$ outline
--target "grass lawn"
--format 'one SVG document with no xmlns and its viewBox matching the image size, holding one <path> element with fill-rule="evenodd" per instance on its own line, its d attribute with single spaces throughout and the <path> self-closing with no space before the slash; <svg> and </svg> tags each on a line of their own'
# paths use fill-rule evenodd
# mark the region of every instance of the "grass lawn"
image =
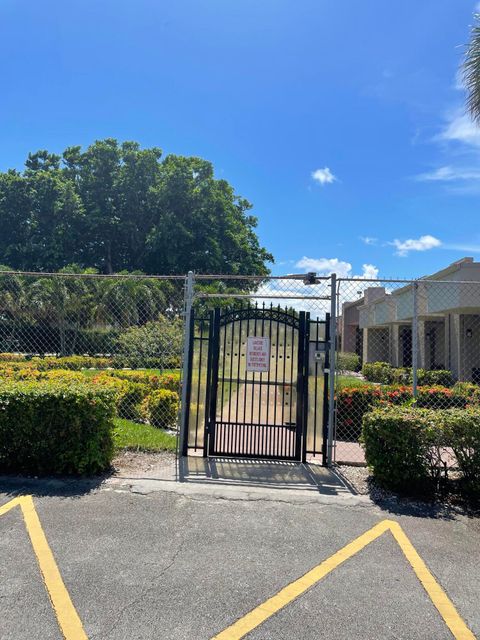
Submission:
<svg viewBox="0 0 480 640">
<path fill-rule="evenodd" d="M 114 434 L 114 441 L 116 450 L 127 449 L 143 451 L 175 451 L 176 447 L 176 436 L 168 433 L 161 429 L 147 424 L 140 424 L 124 419 L 116 418 L 114 421 L 115 425 Z"/>
<path fill-rule="evenodd" d="M 336 385 L 337 391 L 347 387 L 356 388 L 366 386 L 373 386 L 369 382 L 354 376 L 342 375 L 336 376 Z"/>
</svg>

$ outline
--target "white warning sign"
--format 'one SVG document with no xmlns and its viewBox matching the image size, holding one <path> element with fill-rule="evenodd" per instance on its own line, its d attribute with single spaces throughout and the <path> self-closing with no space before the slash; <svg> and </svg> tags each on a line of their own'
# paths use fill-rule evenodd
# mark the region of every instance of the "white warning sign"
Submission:
<svg viewBox="0 0 480 640">
<path fill-rule="evenodd" d="M 246 366 L 246 371 L 255 372 L 268 372 L 270 365 L 270 339 L 266 337 L 247 337 Z"/>
</svg>

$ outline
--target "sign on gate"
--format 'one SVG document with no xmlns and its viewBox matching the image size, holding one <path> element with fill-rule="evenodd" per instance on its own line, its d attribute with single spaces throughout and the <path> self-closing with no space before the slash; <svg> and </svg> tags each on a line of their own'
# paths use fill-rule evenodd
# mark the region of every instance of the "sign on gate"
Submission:
<svg viewBox="0 0 480 640">
<path fill-rule="evenodd" d="M 249 336 L 247 339 L 246 362 L 246 371 L 251 372 L 268 372 L 270 365 L 270 339 L 267 337 L 261 337 Z"/>
</svg>

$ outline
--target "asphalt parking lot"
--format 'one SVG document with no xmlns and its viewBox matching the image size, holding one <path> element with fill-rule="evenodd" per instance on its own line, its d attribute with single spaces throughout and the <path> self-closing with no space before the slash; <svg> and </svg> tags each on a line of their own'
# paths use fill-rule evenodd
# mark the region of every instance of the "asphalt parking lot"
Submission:
<svg viewBox="0 0 480 640">
<path fill-rule="evenodd" d="M 246 496 L 230 489 L 223 491 L 177 485 L 170 489 L 134 493 L 131 487 L 113 484 L 85 490 L 63 492 L 44 489 L 34 484 L 32 519 L 36 515 L 84 635 L 73 623 L 68 640 L 126 640 L 162 638 L 170 640 L 251 639 L 386 638 L 431 639 L 480 637 L 480 528 L 477 521 L 461 516 L 453 518 L 416 510 L 412 513 L 382 509 L 366 501 L 318 500 L 293 491 Z M 48 587 L 58 588 L 47 566 L 47 589 L 40 571 L 38 554 L 47 553 L 38 528 L 31 539 L 19 505 L 0 515 L 0 551 L 2 559 L 2 579 L 0 583 L 1 635 L 2 640 L 62 639 L 58 616 L 70 616 L 60 591 L 49 598 Z M 455 613 L 452 632 L 444 618 L 453 610 L 438 610 L 388 526 L 383 533 L 352 552 L 350 556 L 339 558 L 337 552 L 386 520 L 398 523 Z M 28 489 L 10 486 L 0 497 L 1 506 Z M 273 605 L 264 603 L 283 590 Z M 308 584 L 308 572 L 317 571 Z"/>
</svg>

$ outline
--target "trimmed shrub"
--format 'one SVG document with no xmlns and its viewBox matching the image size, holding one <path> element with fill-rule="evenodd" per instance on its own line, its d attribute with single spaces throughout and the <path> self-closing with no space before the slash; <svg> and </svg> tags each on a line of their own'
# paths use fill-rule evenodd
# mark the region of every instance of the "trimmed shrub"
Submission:
<svg viewBox="0 0 480 640">
<path fill-rule="evenodd" d="M 372 386 L 365 385 L 360 387 L 346 387 L 337 392 L 336 397 L 337 416 L 336 436 L 338 440 L 354 442 L 358 441 L 362 428 L 363 415 L 377 406 L 399 405 L 413 405 L 413 387 L 396 385 Z M 469 404 L 480 404 L 480 388 L 478 388 L 478 394 L 469 399 L 454 393 L 452 389 L 441 387 L 418 387 L 416 408 L 426 408 L 439 410 L 453 408 L 464 408 Z"/>
<path fill-rule="evenodd" d="M 129 328 L 119 336 L 115 351 L 115 366 L 121 367 L 144 368 L 157 368 L 162 369 L 175 368 L 180 366 L 183 336 L 183 329 L 182 322 L 178 319 L 169 319 L 161 315 L 158 321 L 150 321 L 141 326 Z"/>
<path fill-rule="evenodd" d="M 49 474 L 95 474 L 109 467 L 113 454 L 113 442 L 112 438 L 114 407 L 114 398 L 108 390 L 94 387 L 88 384 L 67 385 L 58 383 L 4 382 L 0 384 L 0 471 L 5 472 L 17 472 L 40 475 Z"/>
<path fill-rule="evenodd" d="M 338 352 L 337 355 L 336 366 L 337 370 L 342 371 L 351 371 L 356 372 L 360 371 L 361 367 L 361 362 L 360 357 L 356 353 L 344 352 Z"/>
<path fill-rule="evenodd" d="M 33 368 L 20 369 L 0 368 L 0 379 L 4 379 L 32 381 L 42 381 L 63 382 L 67 383 L 74 382 L 86 382 L 85 376 L 80 372 L 60 369 L 43 371 Z"/>
<path fill-rule="evenodd" d="M 0 362 L 21 362 L 26 360 L 24 359 L 26 359 L 24 355 L 20 353 L 0 353 Z"/>
<path fill-rule="evenodd" d="M 362 372 L 366 380 L 382 384 L 412 384 L 413 380 L 412 368 L 408 368 L 394 367 L 388 363 L 384 362 L 374 362 L 372 363 L 365 363 L 362 368 Z M 455 381 L 452 372 L 447 370 L 433 370 L 417 369 L 417 382 L 419 386 L 437 386 L 452 387 Z"/>
<path fill-rule="evenodd" d="M 383 398 L 383 392 L 379 387 L 367 386 L 343 388 L 336 396 L 337 419 L 336 424 L 336 436 L 338 440 L 354 442 L 358 441 L 362 427 L 362 421 L 364 414 L 371 410 L 373 406 L 379 404 Z"/>
<path fill-rule="evenodd" d="M 469 488 L 474 490 L 480 493 L 480 410 L 477 408 L 470 408 L 466 410 L 452 410 L 442 415 L 443 421 L 443 427 L 446 440 L 452 448 L 457 460 L 458 466 Z"/>
<path fill-rule="evenodd" d="M 417 369 L 417 380 L 419 385 L 424 386 L 435 386 L 452 387 L 455 381 L 452 372 L 448 370 L 433 370 Z M 409 382 L 413 382 L 412 375 L 412 370 L 409 368 Z"/>
<path fill-rule="evenodd" d="M 154 391 L 145 398 L 142 404 L 142 412 L 147 421 L 156 427 L 169 428 L 175 427 L 177 423 L 177 417 L 179 406 L 179 398 L 178 393 L 165 389 L 159 389 Z"/>
<path fill-rule="evenodd" d="M 468 400 L 476 399 L 475 398 L 480 390 L 479 386 L 473 383 L 467 382 L 459 382 L 461 381 L 455 383 L 453 387 L 453 394 L 469 399 Z"/>
<path fill-rule="evenodd" d="M 454 393 L 452 389 L 438 386 L 432 387 L 418 387 L 417 407 L 424 408 L 438 409 L 459 408 L 464 408 L 467 404 L 467 399 Z"/>
<path fill-rule="evenodd" d="M 107 375 L 104 373 L 100 373 L 92 378 L 91 382 L 95 385 L 102 386 L 113 391 L 115 398 L 115 404 L 118 417 L 127 419 L 137 421 L 142 419 L 141 403 L 147 396 L 150 390 L 147 385 L 129 381 Z"/>
<path fill-rule="evenodd" d="M 362 368 L 362 373 L 366 380 L 377 383 L 386 384 L 391 384 L 393 381 L 392 375 L 392 371 L 393 367 L 389 363 L 383 362 L 375 362 L 371 363 L 365 363 Z"/>
<path fill-rule="evenodd" d="M 364 447 L 367 464 L 372 470 L 377 481 L 384 486 L 397 490 L 409 490 L 424 489 L 439 477 L 441 470 L 441 451 L 448 447 L 455 454 L 460 471 L 469 490 L 480 492 L 480 408 L 434 410 L 389 406 L 376 408 L 364 416 L 361 442 Z"/>
<path fill-rule="evenodd" d="M 180 388 L 180 373 L 164 374 L 159 375 L 140 370 L 113 370 L 105 372 L 105 375 L 133 382 L 141 383 L 146 385 L 151 389 L 170 389 L 168 390 L 179 392 Z"/>
<path fill-rule="evenodd" d="M 44 357 L 34 357 L 29 360 L 17 361 L 0 361 L 0 369 L 8 368 L 16 370 L 29 368 L 36 369 L 40 371 L 45 371 L 55 369 L 66 369 L 74 371 L 79 371 L 87 368 L 100 369 L 104 369 L 112 366 L 112 359 L 101 357 L 79 356 L 60 357 L 50 356 Z"/>
<path fill-rule="evenodd" d="M 395 490 L 411 490 L 425 488 L 431 476 L 430 459 L 430 450 L 436 438 L 440 438 L 442 430 L 438 428 L 438 412 L 408 407 L 390 407 L 377 408 L 364 416 L 361 440 L 365 450 L 366 461 L 379 484 Z"/>
</svg>

